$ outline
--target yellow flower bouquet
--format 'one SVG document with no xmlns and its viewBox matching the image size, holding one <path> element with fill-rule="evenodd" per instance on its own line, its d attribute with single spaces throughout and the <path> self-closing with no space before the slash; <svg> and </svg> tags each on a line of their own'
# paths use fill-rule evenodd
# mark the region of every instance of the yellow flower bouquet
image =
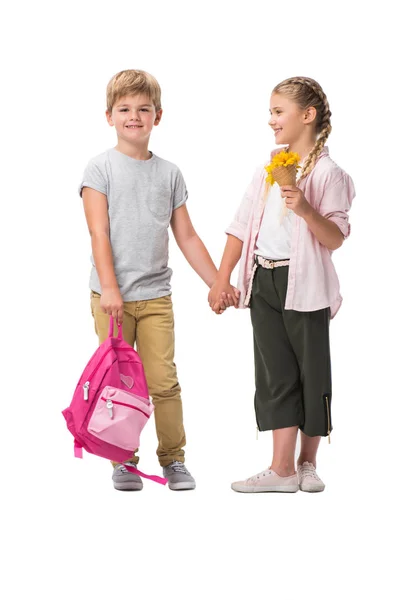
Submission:
<svg viewBox="0 0 400 600">
<path fill-rule="evenodd" d="M 297 171 L 301 168 L 299 165 L 300 157 L 297 153 L 283 150 L 275 155 L 272 159 L 270 164 L 265 167 L 267 174 L 266 181 L 272 185 L 276 182 L 281 187 L 284 185 L 296 185 Z M 285 203 L 283 209 L 283 217 L 287 216 L 287 208 Z"/>
</svg>

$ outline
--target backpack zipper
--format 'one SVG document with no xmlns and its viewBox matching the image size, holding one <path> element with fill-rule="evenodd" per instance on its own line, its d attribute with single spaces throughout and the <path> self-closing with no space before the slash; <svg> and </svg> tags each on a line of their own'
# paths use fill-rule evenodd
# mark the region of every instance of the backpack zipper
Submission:
<svg viewBox="0 0 400 600">
<path fill-rule="evenodd" d="M 139 408 L 135 406 L 125 403 L 122 402 L 104 398 L 105 397 L 101 397 L 101 400 L 105 402 L 109 413 L 110 419 L 113 419 L 113 408 L 114 404 L 124 406 L 135 410 L 140 412 L 149 419 L 149 415 Z"/>
<path fill-rule="evenodd" d="M 84 385 L 83 383 L 83 396 L 85 401 L 87 401 L 89 396 L 89 392 L 90 382 L 88 381 L 86 381 Z"/>
<path fill-rule="evenodd" d="M 86 428 L 90 417 L 92 413 L 92 411 L 90 408 L 87 412 L 83 422 L 81 430 L 85 430 L 85 426 Z M 107 371 L 104 373 L 102 378 L 97 388 L 95 388 L 96 391 L 100 388 L 108 372 L 108 368 Z M 88 387 L 87 389 L 89 389 L 90 383 L 91 382 L 87 381 Z M 117 359 L 114 360 L 112 364 L 114 364 L 114 362 L 117 362 Z"/>
<path fill-rule="evenodd" d="M 97 365 L 95 369 L 93 370 L 88 378 L 88 380 L 82 385 L 83 391 L 83 399 L 86 401 L 90 400 L 89 399 L 89 395 L 90 381 L 102 363 L 104 359 L 108 354 L 111 350 L 120 351 L 127 351 L 127 349 L 123 348 L 116 348 L 110 347 L 107 351 L 103 356 L 101 360 Z M 125 361 L 128 362 L 136 362 L 134 361 Z"/>
</svg>

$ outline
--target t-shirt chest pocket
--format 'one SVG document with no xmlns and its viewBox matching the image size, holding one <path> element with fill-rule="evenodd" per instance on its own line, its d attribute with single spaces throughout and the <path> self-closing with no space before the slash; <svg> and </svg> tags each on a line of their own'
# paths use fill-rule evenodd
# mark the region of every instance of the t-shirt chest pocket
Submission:
<svg viewBox="0 0 400 600">
<path fill-rule="evenodd" d="M 172 203 L 172 196 L 171 189 L 167 182 L 158 182 L 156 183 L 152 183 L 148 186 L 146 203 L 151 213 L 155 216 L 161 218 L 165 218 L 170 216 Z"/>
</svg>

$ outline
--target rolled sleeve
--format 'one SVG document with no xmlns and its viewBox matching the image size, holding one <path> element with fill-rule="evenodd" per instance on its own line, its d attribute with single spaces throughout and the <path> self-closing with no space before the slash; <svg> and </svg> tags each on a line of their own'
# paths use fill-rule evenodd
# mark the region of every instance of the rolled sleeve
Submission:
<svg viewBox="0 0 400 600">
<path fill-rule="evenodd" d="M 233 220 L 224 233 L 232 235 L 244 242 L 246 231 L 254 201 L 257 199 L 256 192 L 260 184 L 261 179 L 264 179 L 264 166 L 259 166 L 256 171 L 251 182 L 247 188 L 240 205 L 235 215 Z"/>
<path fill-rule="evenodd" d="M 236 237 L 243 242 L 244 242 L 245 234 L 245 226 L 241 223 L 237 221 L 233 221 L 225 231 L 226 234 L 232 235 Z"/>
<path fill-rule="evenodd" d="M 184 179 L 182 173 L 178 168 L 175 182 L 173 194 L 173 210 L 175 210 L 183 205 L 187 202 L 188 197 L 188 193 Z"/>
<path fill-rule="evenodd" d="M 87 166 L 83 174 L 83 178 L 79 187 L 79 195 L 82 196 L 82 191 L 84 187 L 88 187 L 97 191 L 107 196 L 107 181 L 104 175 L 98 165 L 91 161 Z"/>
<path fill-rule="evenodd" d="M 355 194 L 354 184 L 350 176 L 343 172 L 340 178 L 327 187 L 322 198 L 319 211 L 321 215 L 333 222 L 337 225 L 345 239 L 349 236 L 351 229 L 348 213 L 351 207 Z"/>
</svg>

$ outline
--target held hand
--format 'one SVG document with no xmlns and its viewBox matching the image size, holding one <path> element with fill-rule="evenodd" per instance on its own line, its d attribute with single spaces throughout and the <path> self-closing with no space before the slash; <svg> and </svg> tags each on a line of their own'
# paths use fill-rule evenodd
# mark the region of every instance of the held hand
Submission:
<svg viewBox="0 0 400 600">
<path fill-rule="evenodd" d="M 224 310 L 230 306 L 238 307 L 240 292 L 227 281 L 219 281 L 218 278 L 211 288 L 208 297 L 209 305 L 216 314 L 221 314 Z"/>
<path fill-rule="evenodd" d="M 222 314 L 226 309 L 226 303 L 227 305 L 231 301 L 231 296 L 226 294 L 224 291 L 221 295 L 221 297 L 220 301 L 211 306 L 212 310 L 217 314 Z M 233 287 L 234 293 L 237 299 L 239 299 L 240 293 L 237 289 Z M 233 305 L 235 304 L 231 304 L 229 305 Z"/>
<path fill-rule="evenodd" d="M 230 306 L 235 306 L 235 308 L 238 308 L 240 293 L 234 286 L 230 286 L 231 290 L 231 292 L 227 291 L 223 291 L 221 294 L 219 302 L 221 306 L 225 306 L 226 309 Z"/>
<path fill-rule="evenodd" d="M 220 297 L 220 300 L 218 301 L 214 304 L 210 304 L 211 307 L 213 311 L 214 312 L 219 315 L 223 313 L 226 309 L 228 307 L 234 304 L 230 304 L 230 302 L 233 302 L 229 293 L 229 295 L 224 292 L 223 291 Z"/>
<path fill-rule="evenodd" d="M 222 314 L 226 309 L 224 305 L 223 308 L 219 302 L 218 302 L 211 306 L 212 311 L 216 313 L 217 315 Z"/>
<path fill-rule="evenodd" d="M 286 199 L 286 206 L 299 216 L 304 218 L 310 210 L 311 206 L 300 189 L 295 186 L 289 185 L 285 185 L 281 187 L 281 196 Z"/>
<path fill-rule="evenodd" d="M 123 300 L 120 292 L 118 288 L 112 288 L 103 291 L 100 300 L 100 306 L 103 311 L 107 314 L 111 316 L 111 314 L 118 324 L 122 324 L 123 320 Z"/>
</svg>

